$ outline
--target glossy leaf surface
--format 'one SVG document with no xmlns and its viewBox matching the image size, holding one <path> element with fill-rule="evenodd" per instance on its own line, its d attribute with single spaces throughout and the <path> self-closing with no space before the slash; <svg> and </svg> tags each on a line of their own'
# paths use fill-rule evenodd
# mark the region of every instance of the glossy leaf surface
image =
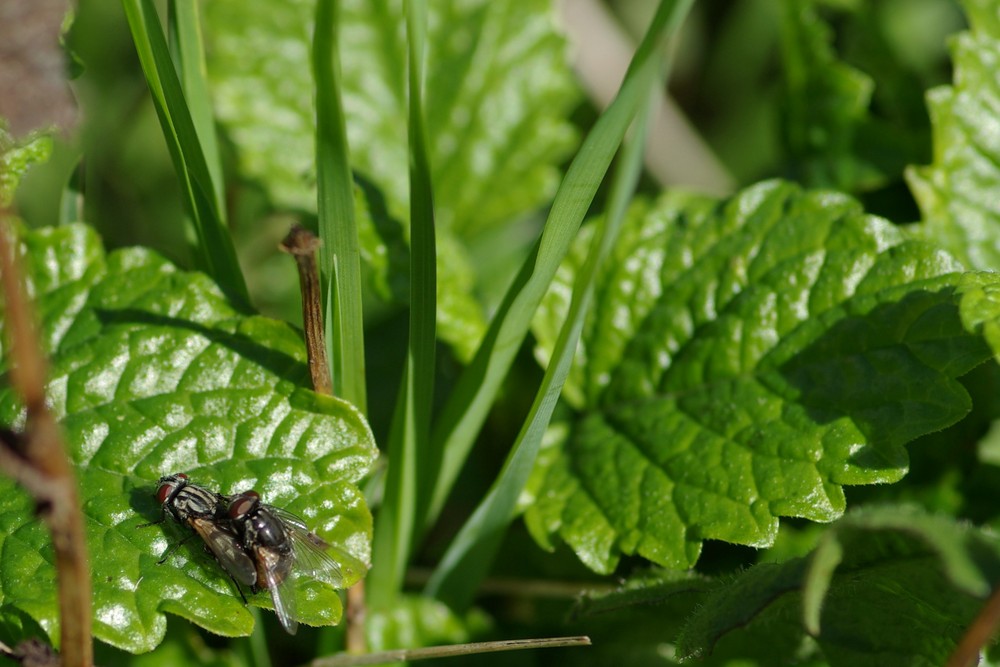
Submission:
<svg viewBox="0 0 1000 667">
<path fill-rule="evenodd" d="M 910 241 L 885 221 L 864 215 L 856 203 L 840 194 L 801 191 L 788 183 L 770 182 L 749 189 L 722 203 L 669 195 L 652 204 L 635 205 L 603 278 L 564 395 L 577 411 L 574 419 L 553 432 L 530 487 L 526 518 L 530 529 L 543 546 L 559 534 L 592 569 L 611 572 L 621 554 L 638 554 L 667 567 L 688 568 L 697 561 L 703 539 L 713 539 L 760 547 L 772 544 L 782 515 L 830 522 L 845 511 L 843 485 L 895 482 L 907 472 L 906 442 L 945 427 L 965 416 L 972 402 L 956 378 L 991 356 L 974 319 L 995 320 L 990 307 L 959 313 L 963 294 L 981 294 L 997 281 L 992 275 L 963 275 L 953 258 L 927 244 Z M 565 314 L 568 290 L 588 239 L 584 234 L 544 305 L 536 329 L 543 361 Z"/>
<path fill-rule="evenodd" d="M 281 322 L 239 314 L 203 274 L 182 272 L 152 252 L 130 248 L 106 255 L 89 227 L 75 225 L 27 233 L 20 248 L 42 325 L 43 346 L 50 359 L 48 405 L 62 423 L 72 459 L 77 464 L 94 585 L 95 637 L 134 653 L 151 649 L 164 637 L 167 612 L 183 616 L 220 635 L 248 635 L 254 622 L 228 578 L 195 538 L 172 551 L 163 566 L 156 563 L 166 550 L 191 532 L 168 519 L 162 526 L 138 527 L 162 516 L 154 496 L 156 480 L 163 474 L 186 471 L 194 482 L 225 493 L 255 488 L 266 502 L 291 510 L 336 547 L 348 585 L 362 576 L 369 558 L 371 517 L 356 483 L 369 469 L 377 452 L 365 419 L 348 403 L 311 392 L 300 334 Z M 0 547 L 4 552 L 0 582 L 3 615 L 27 614 L 55 637 L 57 617 L 50 537 L 33 514 L 30 501 L 10 480 L 0 481 Z M 339 621 L 341 603 L 333 588 L 307 585 L 297 608 L 304 624 L 323 625 Z M 8 387 L 0 395 L 0 423 L 21 428 L 22 412 Z M 267 593 L 252 598 L 253 605 L 270 606 Z"/>
</svg>

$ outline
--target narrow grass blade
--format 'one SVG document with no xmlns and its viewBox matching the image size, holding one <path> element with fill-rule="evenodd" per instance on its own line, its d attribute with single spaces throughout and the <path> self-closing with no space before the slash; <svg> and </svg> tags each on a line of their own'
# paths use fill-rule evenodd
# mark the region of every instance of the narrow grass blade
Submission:
<svg viewBox="0 0 1000 667">
<path fill-rule="evenodd" d="M 410 178 L 410 305 L 408 354 L 403 387 L 395 415 L 389 453 L 390 466 L 387 474 L 385 499 L 376 528 L 373 550 L 373 574 L 370 587 L 371 605 L 384 609 L 400 589 L 419 521 L 426 511 L 439 458 L 430 449 L 430 422 L 434 384 L 436 329 L 436 256 L 432 189 L 423 112 L 423 60 L 426 29 L 426 3 L 422 0 L 410 0 L 406 4 L 408 47 Z"/>
<path fill-rule="evenodd" d="M 326 287 L 326 315 L 325 319 L 327 356 L 330 361 L 334 393 L 351 402 L 364 412 L 366 407 L 362 296 L 359 238 L 354 214 L 353 191 L 345 119 L 341 99 L 341 82 L 338 55 L 339 2 L 335 0 L 317 0 L 315 27 L 312 55 L 312 65 L 316 91 L 316 145 L 319 233 L 323 243 L 320 252 L 322 273 Z"/>
<path fill-rule="evenodd" d="M 506 528 L 515 515 L 518 500 L 532 470 L 543 437 L 571 366 L 593 295 L 597 272 L 613 247 L 642 170 L 643 153 L 652 103 L 660 81 L 657 70 L 652 70 L 653 76 L 646 77 L 647 95 L 634 124 L 634 134 L 624 147 L 611 190 L 608 209 L 593 240 L 585 262 L 574 284 L 572 301 L 548 366 L 528 416 L 500 473 L 487 495 L 456 535 L 427 585 L 426 592 L 458 610 L 467 608 L 478 586 L 491 564 Z"/>
<path fill-rule="evenodd" d="M 521 345 L 535 311 L 568 249 L 629 126 L 646 97 L 650 80 L 655 78 L 666 41 L 675 33 L 693 0 L 661 0 L 653 21 L 638 48 L 617 96 L 597 121 L 568 170 L 558 191 L 538 244 L 523 266 L 500 306 L 476 355 L 461 377 L 445 406 L 433 434 L 434 447 L 443 452 L 441 471 L 436 484 L 426 522 L 428 526 L 435 520 L 454 483 L 513 359 Z"/>
<path fill-rule="evenodd" d="M 220 211 L 225 211 L 224 180 L 207 79 L 199 10 L 195 0 L 171 0 L 168 6 L 168 20 L 170 44 L 187 104 L 212 182 L 216 208 Z"/>
<path fill-rule="evenodd" d="M 202 145 L 173 64 L 156 10 L 151 0 L 121 0 L 137 52 L 184 196 L 184 204 L 194 223 L 197 239 L 196 255 L 200 267 L 210 275 L 233 301 L 248 308 L 249 300 L 245 283 L 222 213 L 216 202 L 215 188 Z"/>
</svg>

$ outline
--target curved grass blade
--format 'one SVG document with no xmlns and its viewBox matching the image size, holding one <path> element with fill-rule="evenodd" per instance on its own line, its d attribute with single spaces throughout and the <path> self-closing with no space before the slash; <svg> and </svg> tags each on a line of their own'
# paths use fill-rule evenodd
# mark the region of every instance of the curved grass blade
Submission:
<svg viewBox="0 0 1000 667">
<path fill-rule="evenodd" d="M 487 495 L 463 526 L 452 542 L 427 585 L 427 592 L 459 610 L 469 605 L 479 582 L 486 574 L 507 526 L 514 516 L 518 500 L 532 471 L 539 448 L 571 366 L 593 295 L 598 269 L 612 250 L 641 173 L 644 147 L 653 100 L 662 76 L 657 67 L 644 77 L 647 84 L 645 104 L 641 106 L 634 127 L 634 135 L 626 142 L 611 190 L 608 211 L 591 245 L 586 261 L 574 283 L 572 302 L 533 405 L 503 468 Z M 690 5 L 675 7 L 682 17 Z"/>
<path fill-rule="evenodd" d="M 433 523 L 452 488 L 505 375 L 525 336 L 532 318 L 558 267 L 565 255 L 629 126 L 646 98 L 649 79 L 654 76 L 669 36 L 675 32 L 690 2 L 662 0 L 651 24 L 638 48 L 616 98 L 600 117 L 571 164 L 557 194 L 538 244 L 523 266 L 500 306 L 474 359 L 466 369 L 444 407 L 433 434 L 433 447 L 443 453 L 441 470 L 435 486 L 425 525 Z"/>
<path fill-rule="evenodd" d="M 200 267 L 211 276 L 229 297 L 244 307 L 249 305 L 248 293 L 232 242 L 225 225 L 223 214 L 216 201 L 215 188 L 204 150 L 171 58 L 156 10 L 151 0 L 121 0 L 137 52 L 184 196 L 184 204 L 194 224 L 198 241 L 196 252 Z"/>
</svg>

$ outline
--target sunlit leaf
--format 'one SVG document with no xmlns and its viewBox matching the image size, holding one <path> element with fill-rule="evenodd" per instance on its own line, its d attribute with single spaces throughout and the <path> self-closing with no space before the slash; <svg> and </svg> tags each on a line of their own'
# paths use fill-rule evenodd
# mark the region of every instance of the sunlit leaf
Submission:
<svg viewBox="0 0 1000 667">
<path fill-rule="evenodd" d="M 166 550 L 191 532 L 169 520 L 160 526 L 138 527 L 162 516 L 153 495 L 159 475 L 183 471 L 196 483 L 227 493 L 255 487 L 266 501 L 298 514 L 335 547 L 348 585 L 363 575 L 369 558 L 371 517 L 355 482 L 369 470 L 376 452 L 367 422 L 349 403 L 309 391 L 304 347 L 299 333 L 279 321 L 239 314 L 204 274 L 182 272 L 154 253 L 136 248 L 104 255 L 97 237 L 86 226 L 76 225 L 25 233 L 20 250 L 41 320 L 43 345 L 49 357 L 48 406 L 62 423 L 71 457 L 77 465 L 93 577 L 96 638 L 133 653 L 152 649 L 165 635 L 166 611 L 189 619 L 215 633 L 230 636 L 249 634 L 254 622 L 230 580 L 195 539 L 172 551 L 163 566 L 156 564 Z M 55 573 L 49 535 L 34 515 L 30 500 L 9 480 L 0 480 L 0 543 L 5 554 L 0 575 L 1 617 L 27 613 L 51 635 L 56 635 Z M 297 610 L 305 624 L 332 624 L 340 619 L 340 600 L 333 588 L 310 585 Z M 22 426 L 22 411 L 8 387 L 0 393 L 0 424 Z M 267 593 L 251 598 L 251 604 L 270 606 Z"/>
</svg>

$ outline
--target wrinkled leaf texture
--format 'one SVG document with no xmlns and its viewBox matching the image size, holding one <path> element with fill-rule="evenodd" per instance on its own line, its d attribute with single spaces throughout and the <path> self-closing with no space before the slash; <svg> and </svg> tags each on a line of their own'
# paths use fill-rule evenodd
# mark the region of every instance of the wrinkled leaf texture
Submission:
<svg viewBox="0 0 1000 667">
<path fill-rule="evenodd" d="M 811 555 L 782 563 L 758 565 L 717 584 L 689 618 L 678 642 L 680 656 L 707 656 L 717 650 L 742 652 L 748 647 L 768 648 L 757 657 L 767 659 L 760 664 L 791 664 L 808 632 L 826 664 L 836 667 L 943 665 L 1000 574 L 1000 542 L 995 534 L 908 506 L 885 506 L 853 511 L 831 527 Z M 769 637 L 798 638 L 781 646 L 766 641 Z"/>
<path fill-rule="evenodd" d="M 927 102 L 932 124 L 934 160 L 932 164 L 907 170 L 907 179 L 922 213 L 921 231 L 971 267 L 986 270 L 1000 270 L 1000 217 L 996 203 L 996 184 L 1000 178 L 1000 136 L 996 129 L 996 111 L 1000 106 L 1000 81 L 996 74 L 1000 65 L 1000 17 L 992 0 L 962 0 L 971 30 L 960 34 L 952 42 L 952 58 L 954 65 L 953 85 L 936 88 L 927 93 Z"/>
<path fill-rule="evenodd" d="M 647 653 L 673 647 L 665 664 L 741 665 L 810 665 L 833 667 L 943 665 L 1000 573 L 1000 541 L 994 533 L 908 505 L 872 506 L 851 512 L 825 529 L 816 547 L 809 554 L 779 563 L 763 563 L 739 572 L 716 577 L 656 569 L 631 576 L 615 591 L 588 595 L 576 607 L 579 616 L 608 624 L 630 619 L 637 631 L 629 644 L 635 653 L 645 646 Z M 615 664 L 648 664 L 625 660 Z"/>
<path fill-rule="evenodd" d="M 84 225 L 75 225 L 23 233 L 20 250 L 41 323 L 41 338 L 50 362 L 46 400 L 65 430 L 67 446 L 78 471 L 94 587 L 94 634 L 98 639 L 131 652 L 149 651 L 164 637 L 167 611 L 188 619 L 219 635 L 248 635 L 254 623 L 229 579 L 195 539 L 174 550 L 163 565 L 156 564 L 166 549 L 190 533 L 172 522 L 140 529 L 139 525 L 161 517 L 154 497 L 156 480 L 163 474 L 186 471 L 194 482 L 228 493 L 255 487 L 266 501 L 295 512 L 337 548 L 347 586 L 364 574 L 369 557 L 372 518 L 355 482 L 368 471 L 377 452 L 367 422 L 350 404 L 311 392 L 301 334 L 281 322 L 237 312 L 205 275 L 180 271 L 148 249 L 124 249 L 105 255 L 94 232 Z M 49 535 L 33 514 L 32 502 L 11 481 L 0 478 L 0 617 L 38 625 L 52 638 L 58 637 L 53 556 Z M 307 625 L 337 623 L 342 608 L 335 590 L 311 581 L 300 586 L 298 613 Z M 8 386 L 0 394 L 0 424 L 22 426 L 23 412 Z M 252 605 L 271 606 L 266 592 L 251 599 Z"/>
<path fill-rule="evenodd" d="M 557 534 L 594 570 L 612 572 L 622 554 L 638 554 L 667 567 L 684 569 L 697 562 L 703 540 L 714 539 L 761 548 L 773 543 L 781 515 L 828 523 L 845 511 L 844 485 L 896 482 L 907 472 L 906 442 L 954 423 L 970 410 L 971 399 L 956 378 L 991 356 L 980 334 L 995 328 L 995 275 L 962 273 L 958 262 L 931 244 L 909 240 L 887 221 L 864 215 L 858 203 L 839 193 L 803 191 L 789 183 L 767 181 L 722 202 L 673 194 L 633 207 L 604 275 L 598 279 L 597 296 L 563 394 L 575 410 L 575 418 L 553 428 L 528 488 L 526 521 L 534 537 L 546 548 Z M 540 358 L 545 361 L 568 305 L 570 286 L 589 239 L 585 232 L 561 270 L 536 322 Z"/>
<path fill-rule="evenodd" d="M 566 117 L 579 97 L 566 58 L 567 45 L 556 29 L 551 0 L 446 0 L 428 4 L 426 123 L 432 175 L 439 256 L 439 335 L 468 359 L 486 327 L 482 311 L 473 294 L 475 275 L 466 242 L 545 204 L 556 191 L 559 164 L 574 144 L 574 133 Z M 304 211 L 316 210 L 313 85 L 309 62 L 313 1 L 221 0 L 206 4 L 208 63 L 217 116 L 237 147 L 242 174 L 261 182 L 276 205 Z M 381 272 L 395 268 L 384 260 L 408 218 L 406 59 L 402 2 L 344 1 L 339 33 L 344 107 L 353 170 L 382 194 L 385 210 L 380 219 L 359 218 L 365 260 Z"/>
</svg>

